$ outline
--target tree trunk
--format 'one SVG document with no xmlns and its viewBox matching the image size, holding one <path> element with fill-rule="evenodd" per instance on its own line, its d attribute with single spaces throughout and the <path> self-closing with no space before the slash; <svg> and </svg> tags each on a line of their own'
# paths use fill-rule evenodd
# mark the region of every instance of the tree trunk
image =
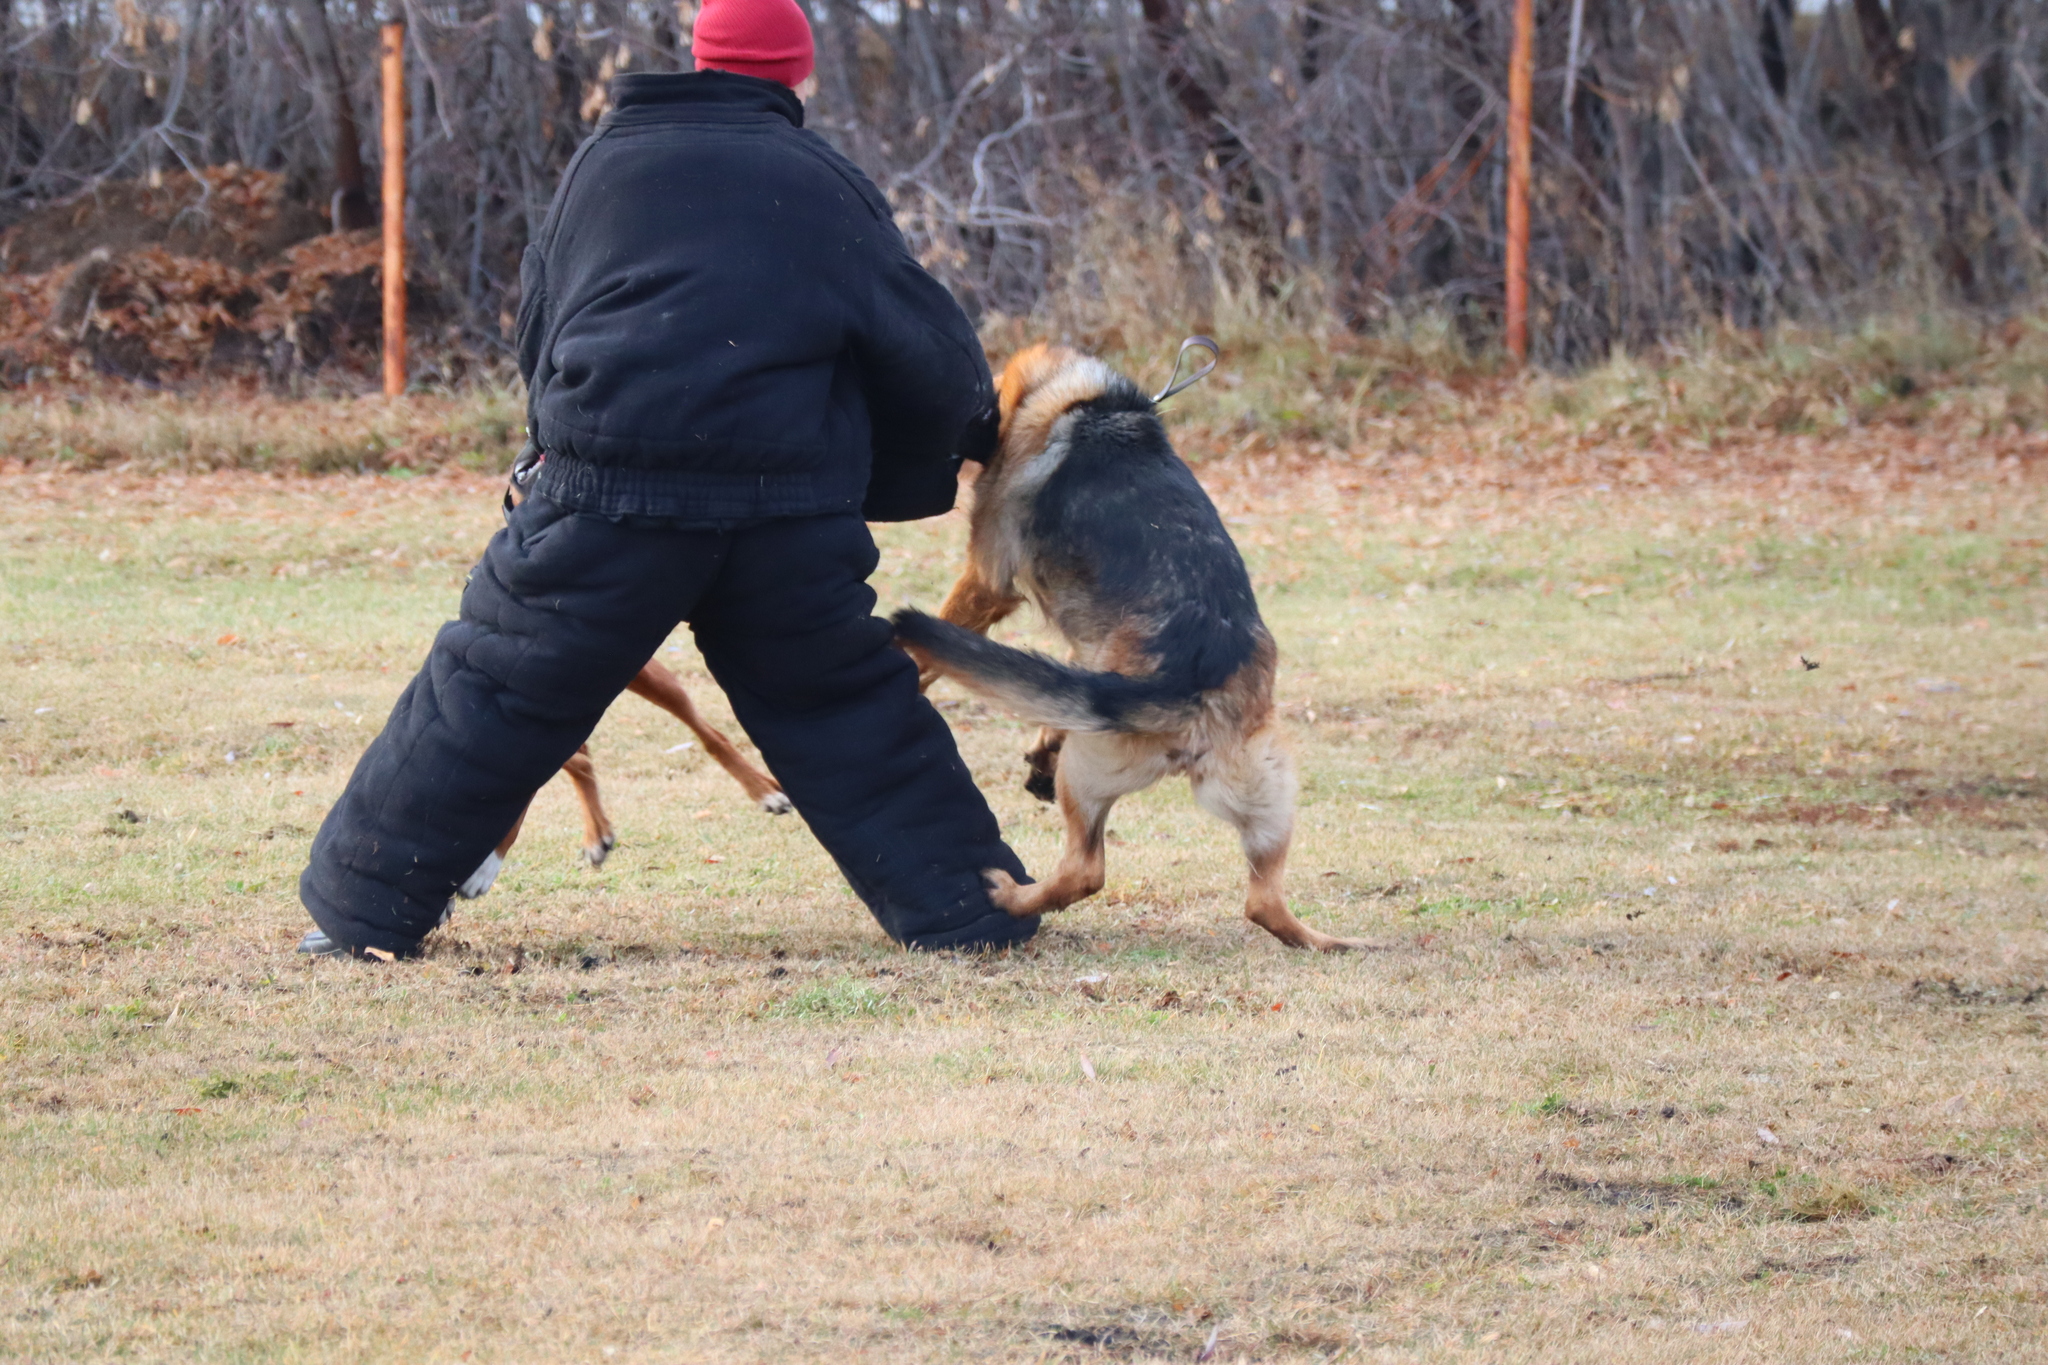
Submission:
<svg viewBox="0 0 2048 1365">
<path fill-rule="evenodd" d="M 886 101 L 886 92 L 866 90 L 860 54 L 860 31 L 867 18 L 858 0 L 818 0 L 826 15 L 824 50 L 818 53 L 818 70 L 826 103 L 844 150 L 859 163 L 872 165 L 877 157 L 876 138 L 868 126 L 868 100 Z"/>
<path fill-rule="evenodd" d="M 366 175 L 346 77 L 333 39 L 324 0 L 290 0 L 291 13 L 320 98 L 329 112 L 332 176 L 331 222 L 336 232 L 374 226 L 378 215 L 367 190 Z"/>
<path fill-rule="evenodd" d="M 1790 72 L 1788 56 L 1791 50 L 1793 31 L 1793 0 L 1764 0 L 1759 37 L 1759 56 L 1771 89 L 1782 101 L 1788 94 Z"/>
<path fill-rule="evenodd" d="M 1873 85 L 1879 93 L 1879 100 L 1893 124 L 1892 134 L 1902 157 L 1911 165 L 1923 162 L 1927 144 L 1921 133 L 1912 86 L 1913 47 L 1917 38 L 1910 37 L 1902 45 L 1899 30 L 1883 0 L 1855 0 L 1855 10 Z"/>
<path fill-rule="evenodd" d="M 11 59 L 0 61 L 0 115 L 4 115 L 5 126 L 0 128 L 0 187 L 10 186 L 18 175 L 18 150 L 24 125 L 17 102 L 16 62 Z M 13 23 L 14 0 L 0 0 L 0 52 L 12 53 L 14 46 Z"/>
<path fill-rule="evenodd" d="M 1240 209 L 1262 205 L 1264 198 L 1252 174 L 1251 162 L 1241 141 L 1221 118 L 1221 107 L 1203 81 L 1187 51 L 1187 28 L 1182 0 L 1141 0 L 1141 12 L 1149 35 L 1166 69 L 1166 85 L 1196 130 L 1201 134 L 1223 177 L 1225 190 Z"/>
</svg>

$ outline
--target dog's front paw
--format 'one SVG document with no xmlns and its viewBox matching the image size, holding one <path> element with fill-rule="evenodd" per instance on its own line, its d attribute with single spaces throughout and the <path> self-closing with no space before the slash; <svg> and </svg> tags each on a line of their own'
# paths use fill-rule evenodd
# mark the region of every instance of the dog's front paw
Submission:
<svg viewBox="0 0 2048 1365">
<path fill-rule="evenodd" d="M 483 862 L 457 889 L 457 895 L 465 899 L 474 899 L 482 896 L 490 890 L 505 864 L 504 858 L 494 850 Z"/>
<path fill-rule="evenodd" d="M 793 804 L 786 794 L 778 790 L 764 794 L 757 802 L 759 809 L 772 815 L 779 815 L 792 813 L 794 809 Z"/>
<path fill-rule="evenodd" d="M 1012 915 L 1025 916 L 1037 913 L 1022 907 L 1025 891 L 1008 872 L 1000 869 L 991 868 L 983 870 L 982 879 L 991 903 L 998 908 Z"/>
<path fill-rule="evenodd" d="M 1386 951 L 1389 945 L 1371 940 L 1359 938 L 1333 936 L 1312 930 L 1306 946 L 1317 951 L 1335 953 Z"/>
<path fill-rule="evenodd" d="M 593 869 L 602 866 L 608 855 L 617 845 L 616 834 L 606 833 L 597 843 L 585 846 L 582 850 L 582 856 Z"/>
</svg>

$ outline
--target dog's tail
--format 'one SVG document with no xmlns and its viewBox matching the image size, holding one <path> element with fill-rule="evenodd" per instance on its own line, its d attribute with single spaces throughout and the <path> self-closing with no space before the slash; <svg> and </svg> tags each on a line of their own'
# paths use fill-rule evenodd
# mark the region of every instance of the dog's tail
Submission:
<svg viewBox="0 0 2048 1365">
<path fill-rule="evenodd" d="M 1174 729 L 1188 722 L 1200 706 L 1200 694 L 1186 683 L 1162 676 L 1140 678 L 1082 669 L 1037 652 L 1010 647 L 912 608 L 893 615 L 897 641 L 924 653 L 965 686 L 1031 721 L 1068 731 L 1149 733 Z"/>
</svg>

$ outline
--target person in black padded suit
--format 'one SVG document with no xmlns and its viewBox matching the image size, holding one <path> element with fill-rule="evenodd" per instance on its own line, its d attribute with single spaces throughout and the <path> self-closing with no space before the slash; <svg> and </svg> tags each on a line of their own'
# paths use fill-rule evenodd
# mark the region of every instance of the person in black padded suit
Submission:
<svg viewBox="0 0 2048 1365">
<path fill-rule="evenodd" d="M 810 29 L 793 0 L 709 0 L 696 23 L 696 73 L 625 75 L 612 84 L 613 109 L 571 161 L 542 230 L 523 258 L 518 340 L 531 435 L 518 477 L 528 493 L 487 548 L 448 623 L 318 831 L 299 889 L 315 924 L 301 952 L 409 955 L 444 917 L 451 897 L 675 626 L 687 621 L 710 670 L 796 808 L 890 937 L 918 948 L 986 948 L 1025 940 L 1038 928 L 991 905 L 980 874 L 991 866 L 1028 880 L 884 619 L 866 582 L 878 559 L 865 523 L 932 517 L 952 507 L 960 459 L 985 457 L 995 439 L 992 383 L 975 333 L 952 296 L 910 257 L 883 198 L 864 175 L 803 123 L 797 86 L 812 70 Z"/>
</svg>

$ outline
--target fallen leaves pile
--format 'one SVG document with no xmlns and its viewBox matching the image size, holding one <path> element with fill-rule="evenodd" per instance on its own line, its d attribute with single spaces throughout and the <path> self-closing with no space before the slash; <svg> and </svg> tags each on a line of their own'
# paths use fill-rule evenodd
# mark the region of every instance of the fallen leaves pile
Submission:
<svg viewBox="0 0 2048 1365">
<path fill-rule="evenodd" d="M 154 381 L 188 379 L 203 371 L 263 361 L 299 361 L 306 320 L 332 313 L 337 282 L 360 276 L 367 294 L 382 258 L 375 230 L 315 236 L 273 254 L 262 240 L 284 208 L 282 177 L 268 172 L 225 166 L 171 179 L 140 196 L 140 212 L 162 215 L 172 223 L 197 214 L 207 225 L 207 249 L 200 253 L 157 244 L 119 251 L 101 245 L 76 259 L 35 273 L 0 274 L 0 382 L 21 385 L 50 380 L 78 380 L 94 374 Z M 321 336 L 320 355 L 349 350 L 349 338 Z M 11 258 L 23 244 L 0 237 L 0 258 Z M 102 210 L 88 199 L 79 205 L 81 215 Z"/>
</svg>

